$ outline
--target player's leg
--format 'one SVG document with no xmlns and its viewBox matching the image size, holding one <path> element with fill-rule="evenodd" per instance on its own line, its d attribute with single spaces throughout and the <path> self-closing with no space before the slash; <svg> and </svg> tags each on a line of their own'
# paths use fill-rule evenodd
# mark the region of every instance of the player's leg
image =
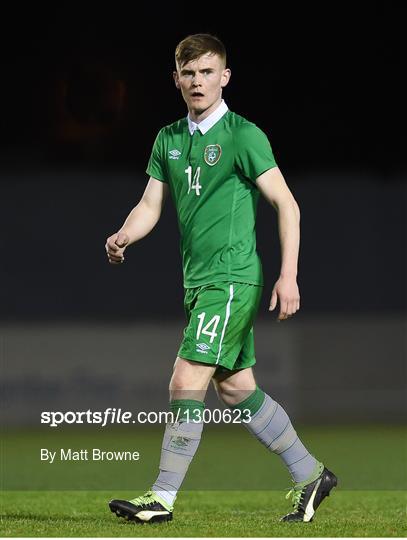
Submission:
<svg viewBox="0 0 407 540">
<path fill-rule="evenodd" d="M 112 500 L 109 504 L 111 510 L 118 516 L 138 522 L 151 522 L 167 521 L 172 519 L 173 505 L 189 466 L 199 445 L 203 426 L 202 415 L 204 408 L 204 400 L 208 385 L 216 369 L 216 366 L 201 364 L 177 357 L 169 387 L 170 393 L 170 405 L 174 421 L 167 423 L 163 439 L 159 469 L 159 474 L 150 491 L 141 496 L 129 501 L 121 500 Z"/>
<path fill-rule="evenodd" d="M 171 519 L 173 504 L 177 492 L 199 443 L 203 426 L 202 415 L 204 408 L 203 401 L 208 384 L 218 366 L 231 369 L 235 363 L 243 344 L 246 335 L 250 330 L 261 295 L 261 287 L 238 283 L 221 282 L 186 290 L 184 305 L 188 321 L 178 355 L 170 385 L 171 408 L 174 414 L 178 414 L 178 422 L 168 424 L 165 431 L 160 464 L 160 473 L 153 487 L 152 491 L 118 508 L 117 500 L 111 507 L 112 511 L 125 513 L 126 517 L 140 521 L 158 521 Z"/>
<path fill-rule="evenodd" d="M 204 400 L 208 386 L 218 366 L 215 366 L 185 359 L 178 356 L 175 361 L 172 375 L 169 386 L 170 400 L 187 399 Z"/>
<path fill-rule="evenodd" d="M 219 398 L 230 407 L 242 411 L 249 411 L 251 420 L 244 425 L 266 448 L 280 456 L 291 475 L 294 485 L 292 490 L 294 511 L 282 519 L 286 521 L 310 521 L 319 505 L 337 483 L 335 475 L 326 469 L 322 463 L 315 459 L 300 440 L 286 412 L 283 407 L 262 391 L 256 384 L 252 369 L 247 368 L 232 372 L 218 371 L 214 377 L 214 382 Z M 254 347 L 250 337 L 245 346 L 245 352 L 249 357 L 253 357 Z M 239 365 L 245 365 L 244 354 L 239 359 Z"/>
<path fill-rule="evenodd" d="M 250 433 L 272 452 L 278 454 L 288 469 L 294 482 L 299 483 L 305 481 L 311 482 L 319 476 L 323 469 L 323 464 L 317 461 L 305 447 L 297 435 L 285 410 L 274 400 L 257 386 L 255 382 L 252 369 L 248 368 L 231 374 L 221 373 L 216 376 L 216 389 L 221 400 L 228 405 L 236 409 L 250 411 L 250 422 L 244 424 Z M 251 389 L 251 393 L 244 399 L 239 400 L 243 389 Z"/>
<path fill-rule="evenodd" d="M 212 380 L 214 387 L 219 399 L 229 407 L 233 407 L 244 401 L 256 390 L 257 386 L 254 376 L 253 370 L 250 366 L 249 368 L 239 368 L 235 370 L 230 370 L 218 369 L 215 373 Z"/>
<path fill-rule="evenodd" d="M 233 366 L 242 346 L 235 336 L 240 336 L 241 325 L 250 328 L 251 314 L 250 301 L 248 309 L 247 294 L 257 300 L 259 291 L 253 286 L 223 282 L 206 285 L 186 292 L 185 299 L 185 308 L 188 319 L 188 325 L 184 331 L 184 338 L 180 346 L 170 386 L 171 410 L 180 417 L 177 423 L 167 425 L 162 450 L 159 475 L 152 489 L 166 504 L 172 506 L 190 463 L 198 447 L 203 427 L 204 398 L 209 383 L 219 365 L 226 367 Z"/>
<path fill-rule="evenodd" d="M 164 436 L 159 467 L 160 471 L 152 489 L 158 496 L 166 502 L 168 506 L 172 507 L 190 464 L 198 448 L 203 430 L 203 412 L 205 407 L 204 400 L 209 383 L 216 369 L 216 366 L 202 364 L 177 357 L 170 383 L 170 407 L 176 422 L 167 424 Z"/>
</svg>

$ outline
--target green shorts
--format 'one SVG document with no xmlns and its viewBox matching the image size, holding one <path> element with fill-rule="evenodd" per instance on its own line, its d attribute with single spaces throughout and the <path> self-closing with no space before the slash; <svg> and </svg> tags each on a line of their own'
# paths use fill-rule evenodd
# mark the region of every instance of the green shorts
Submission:
<svg viewBox="0 0 407 540">
<path fill-rule="evenodd" d="M 258 310 L 262 293 L 262 286 L 233 282 L 219 282 L 185 290 L 184 306 L 188 324 L 184 330 L 184 337 L 178 352 L 178 356 L 185 359 L 218 366 L 230 370 L 242 369 L 255 365 L 255 358 L 253 324 Z"/>
</svg>

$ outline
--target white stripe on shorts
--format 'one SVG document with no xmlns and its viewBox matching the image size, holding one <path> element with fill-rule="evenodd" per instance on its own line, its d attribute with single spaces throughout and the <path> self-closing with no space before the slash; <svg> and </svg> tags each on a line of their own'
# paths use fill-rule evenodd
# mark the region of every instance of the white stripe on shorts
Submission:
<svg viewBox="0 0 407 540">
<path fill-rule="evenodd" d="M 216 364 L 218 364 L 221 352 L 222 347 L 222 343 L 224 338 L 226 328 L 230 315 L 230 308 L 234 293 L 233 284 L 231 284 L 230 287 L 230 294 L 228 302 L 226 308 L 226 315 L 224 325 L 222 331 L 219 347 L 218 355 L 217 357 Z"/>
</svg>

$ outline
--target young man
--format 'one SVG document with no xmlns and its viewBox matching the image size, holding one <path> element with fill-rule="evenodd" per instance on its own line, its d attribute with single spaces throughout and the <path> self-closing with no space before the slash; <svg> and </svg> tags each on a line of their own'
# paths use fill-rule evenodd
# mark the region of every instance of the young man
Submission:
<svg viewBox="0 0 407 540">
<path fill-rule="evenodd" d="M 299 245 L 299 208 L 275 162 L 270 145 L 264 133 L 253 124 L 229 110 L 222 98 L 222 89 L 228 84 L 231 74 L 226 65 L 226 53 L 223 45 L 214 35 L 199 34 L 186 37 L 176 48 L 174 80 L 187 105 L 188 116 L 162 129 L 157 136 L 147 169 L 150 178 L 141 200 L 130 213 L 120 230 L 107 239 L 106 248 L 110 264 L 123 263 L 125 249 L 148 234 L 158 222 L 166 196 L 170 192 L 176 207 L 181 237 L 186 311 L 188 319 L 170 383 L 170 409 L 178 415 L 178 421 L 166 426 L 162 448 L 159 474 L 150 491 L 130 501 L 112 500 L 109 504 L 112 513 L 139 522 L 171 521 L 175 498 L 199 444 L 203 427 L 202 415 L 207 387 L 212 379 L 220 399 L 230 408 L 246 412 L 252 418 L 245 426 L 266 448 L 280 456 L 292 476 L 294 511 L 283 517 L 283 521 L 311 521 L 318 506 L 337 483 L 337 478 L 309 453 L 298 437 L 284 409 L 257 386 L 252 369 L 255 363 L 253 325 L 261 297 L 263 282 L 261 263 L 256 251 L 255 230 L 256 208 L 260 192 L 278 212 L 282 260 L 280 276 L 274 286 L 269 309 L 273 311 L 279 301 L 279 320 L 287 320 L 300 308 L 300 297 L 296 280 Z"/>
</svg>

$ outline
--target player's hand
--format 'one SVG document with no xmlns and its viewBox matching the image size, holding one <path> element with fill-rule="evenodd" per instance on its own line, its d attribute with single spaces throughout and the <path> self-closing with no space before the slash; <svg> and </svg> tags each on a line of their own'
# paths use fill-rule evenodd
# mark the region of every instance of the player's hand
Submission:
<svg viewBox="0 0 407 540">
<path fill-rule="evenodd" d="M 124 252 L 129 242 L 129 236 L 121 231 L 110 236 L 107 240 L 105 246 L 109 262 L 109 263 L 114 264 L 120 264 L 124 262 Z"/>
<path fill-rule="evenodd" d="M 296 313 L 300 308 L 300 298 L 299 289 L 295 278 L 289 278 L 280 276 L 280 277 L 275 284 L 273 289 L 269 309 L 269 311 L 273 311 L 277 304 L 277 300 L 279 301 L 280 311 L 277 320 L 279 322 L 287 319 Z"/>
</svg>

